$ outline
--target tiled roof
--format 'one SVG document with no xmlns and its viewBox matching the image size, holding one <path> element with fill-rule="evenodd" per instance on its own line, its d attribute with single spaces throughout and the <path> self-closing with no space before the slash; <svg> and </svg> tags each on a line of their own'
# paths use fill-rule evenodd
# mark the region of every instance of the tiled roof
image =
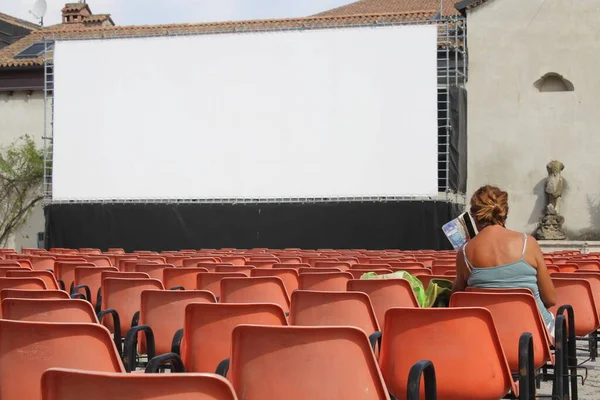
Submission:
<svg viewBox="0 0 600 400">
<path fill-rule="evenodd" d="M 289 19 L 256 20 L 191 24 L 151 25 L 141 26 L 109 26 L 83 27 L 78 24 L 71 24 L 57 25 L 41 30 L 36 31 L 0 51 L 0 67 L 14 67 L 37 66 L 44 65 L 43 56 L 33 59 L 15 59 L 14 57 L 32 44 L 48 39 L 109 38 L 139 36 L 164 36 L 168 35 L 251 30 L 262 29 L 275 29 L 314 28 L 353 25 L 375 25 L 383 23 L 388 23 L 414 21 L 429 21 L 436 15 L 435 10 L 398 13 L 385 13 L 365 15 L 341 16 L 323 16 Z"/>
<path fill-rule="evenodd" d="M 440 0 L 362 0 L 330 10 L 317 14 L 317 16 L 335 16 L 365 14 L 388 13 L 395 13 L 414 12 L 420 10 L 434 10 L 439 11 L 440 7 Z M 459 13 L 454 6 L 460 0 L 443 0 L 443 16 L 457 16 Z"/>
<path fill-rule="evenodd" d="M 85 3 L 68 3 L 63 7 L 62 12 L 79 11 L 85 8 L 88 8 L 88 5 Z"/>
<path fill-rule="evenodd" d="M 15 25 L 28 29 L 32 30 L 36 30 L 40 29 L 40 26 L 36 24 L 2 13 L 0 13 L 0 19 L 9 23 Z"/>
</svg>

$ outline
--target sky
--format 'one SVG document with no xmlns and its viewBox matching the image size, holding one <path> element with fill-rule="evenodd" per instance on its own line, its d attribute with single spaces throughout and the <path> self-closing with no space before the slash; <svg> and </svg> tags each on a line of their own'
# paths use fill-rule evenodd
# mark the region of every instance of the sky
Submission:
<svg viewBox="0 0 600 400">
<path fill-rule="evenodd" d="M 181 23 L 224 21 L 254 19 L 261 19 L 303 17 L 354 2 L 356 0 L 87 0 L 93 14 L 111 14 L 114 22 L 118 25 L 135 25 Z M 0 0 L 0 12 L 33 22 L 37 22 L 29 12 L 35 0 Z M 48 7 L 44 21 L 45 26 L 61 23 L 61 10 L 66 2 L 77 2 L 77 0 L 47 0 Z"/>
</svg>

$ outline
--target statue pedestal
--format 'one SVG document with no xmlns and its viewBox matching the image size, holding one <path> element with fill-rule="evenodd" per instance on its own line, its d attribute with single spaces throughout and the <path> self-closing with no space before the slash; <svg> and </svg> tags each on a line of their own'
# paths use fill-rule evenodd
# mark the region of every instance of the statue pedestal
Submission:
<svg viewBox="0 0 600 400">
<path fill-rule="evenodd" d="M 556 251 L 570 250 L 575 251 L 580 251 L 581 253 L 585 253 L 600 252 L 600 241 L 582 241 L 560 240 L 538 240 L 539 245 L 544 253 L 548 253 Z"/>
</svg>

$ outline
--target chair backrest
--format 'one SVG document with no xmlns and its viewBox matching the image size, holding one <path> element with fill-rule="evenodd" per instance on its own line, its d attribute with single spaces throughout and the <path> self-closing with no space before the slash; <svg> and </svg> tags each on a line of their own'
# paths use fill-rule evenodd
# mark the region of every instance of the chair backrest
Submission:
<svg viewBox="0 0 600 400">
<path fill-rule="evenodd" d="M 121 398 L 125 393 L 137 400 L 156 400 L 158 396 L 165 399 L 176 400 L 237 400 L 234 390 L 230 383 L 222 377 L 212 374 L 131 374 L 90 372 L 78 370 L 51 368 L 42 375 L 42 400 L 79 400 L 83 397 L 87 400 L 104 400 Z"/>
<path fill-rule="evenodd" d="M 205 273 L 201 272 L 197 274 L 196 287 L 197 290 L 207 290 L 213 293 L 217 299 L 221 299 L 221 282 L 224 278 L 237 277 L 247 277 L 245 274 L 236 272 L 221 273 L 213 272 Z"/>
<path fill-rule="evenodd" d="M 392 261 L 387 263 L 393 268 L 403 268 L 401 269 L 410 268 L 425 268 L 425 266 L 423 263 L 415 261 Z"/>
<path fill-rule="evenodd" d="M 249 278 L 226 278 L 221 281 L 221 303 L 269 303 L 278 304 L 285 312 L 289 312 L 290 308 L 290 300 L 283 281 L 280 277 L 253 277 Z"/>
<path fill-rule="evenodd" d="M 600 260 L 594 259 L 578 259 L 576 260 L 572 260 L 571 263 L 577 264 L 579 268 L 579 270 L 588 270 L 599 271 L 600 269 Z"/>
<path fill-rule="evenodd" d="M 486 288 L 472 287 L 468 287 L 464 290 L 467 292 L 484 293 L 514 293 L 534 295 L 533 294 L 532 290 L 528 288 Z"/>
<path fill-rule="evenodd" d="M 430 360 L 434 364 L 436 377 L 437 394 L 439 399 L 456 400 L 469 398 L 486 399 L 500 399 L 512 389 L 516 390 L 507 361 L 490 312 L 483 308 L 392 308 L 386 313 L 379 364 L 389 391 L 395 398 L 405 398 L 409 371 L 414 364 L 422 360 Z M 478 397 L 472 397 L 475 392 Z"/>
<path fill-rule="evenodd" d="M 49 271 L 39 270 L 34 270 L 30 271 L 26 270 L 14 270 L 12 271 L 8 271 L 6 275 L 8 279 L 9 278 L 37 278 L 42 279 L 45 283 L 47 288 L 53 290 L 59 290 L 60 288 L 55 278 L 53 273 Z"/>
<path fill-rule="evenodd" d="M 579 274 L 577 274 L 577 279 L 568 279 L 551 277 L 553 283 L 556 291 L 557 300 L 556 305 L 549 309 L 555 316 L 558 309 L 561 305 L 569 304 L 573 307 L 575 322 L 576 336 L 585 336 L 595 331 L 599 326 L 599 319 L 591 285 L 588 280 L 579 278 Z"/>
<path fill-rule="evenodd" d="M 195 290 L 197 283 L 197 274 L 201 272 L 208 272 L 208 270 L 204 268 L 163 268 L 163 274 L 162 281 L 166 289 L 170 289 L 172 288 L 181 286 L 186 290 Z"/>
<path fill-rule="evenodd" d="M 148 279 L 151 277 L 145 272 L 124 272 L 108 270 L 101 273 L 101 280 L 102 282 L 107 278 L 133 279 Z"/>
<path fill-rule="evenodd" d="M 167 264 L 145 263 L 139 263 L 134 266 L 134 272 L 139 272 L 148 274 L 149 278 L 157 279 L 162 281 L 163 277 L 163 271 L 166 269 L 174 269 L 175 266 Z"/>
<path fill-rule="evenodd" d="M 215 268 L 215 272 L 237 272 L 242 273 L 247 276 L 250 276 L 252 270 L 257 269 L 259 269 L 254 266 L 250 265 L 217 265 Z"/>
<path fill-rule="evenodd" d="M 110 258 L 108 256 L 99 254 L 97 255 L 89 255 L 85 256 L 85 259 L 89 262 L 99 267 L 105 267 L 112 266 Z"/>
<path fill-rule="evenodd" d="M 290 314 L 290 325 L 313 326 L 352 326 L 362 329 L 368 336 L 380 330 L 371 302 L 367 294 L 360 292 L 339 292 L 305 291 L 299 290 L 292 293 L 292 298 Z"/>
<path fill-rule="evenodd" d="M 11 320 L 15 320 L 37 322 L 57 322 L 70 323 L 74 322 L 87 323 L 98 323 L 95 311 L 88 301 L 76 299 L 19 299 L 9 298 L 2 301 L 1 305 L 2 309 L 2 318 Z"/>
<path fill-rule="evenodd" d="M 119 272 L 115 267 L 76 267 L 74 274 L 74 285 L 77 286 L 81 285 L 85 285 L 90 289 L 91 297 L 93 298 L 89 299 L 95 307 L 97 304 L 97 300 L 99 292 L 101 287 L 102 279 L 102 272 L 106 271 L 110 271 Z"/>
<path fill-rule="evenodd" d="M 359 329 L 351 327 L 287 327 L 242 325 L 235 328 L 233 332 L 230 379 L 239 397 L 249 400 L 272 399 L 302 400 L 307 399 L 390 399 L 365 333 Z M 269 377 L 266 385 L 265 377 Z"/>
<path fill-rule="evenodd" d="M 0 290 L 7 289 L 23 289 L 46 290 L 47 288 L 46 283 L 42 279 L 38 278 L 30 277 L 22 278 L 12 277 L 6 277 L 4 278 L 0 278 Z"/>
<path fill-rule="evenodd" d="M 140 317 L 140 325 L 149 325 L 152 329 L 155 341 L 156 354 L 162 354 L 170 352 L 173 337 L 177 330 L 183 328 L 183 324 L 186 306 L 191 303 L 216 303 L 215 297 L 211 292 L 196 290 L 143 290 L 141 294 Z M 145 343 L 141 346 L 145 348 Z"/>
<path fill-rule="evenodd" d="M 300 274 L 299 279 L 299 289 L 302 290 L 327 291 L 346 291 L 347 282 L 354 278 L 349 272 L 329 272 L 327 273 L 308 273 Z"/>
<path fill-rule="evenodd" d="M 414 276 L 427 275 L 432 275 L 432 273 L 430 269 L 426 268 L 406 268 L 400 267 L 402 268 L 391 267 L 392 271 L 395 272 L 401 271 L 405 271 L 409 273 Z"/>
<path fill-rule="evenodd" d="M 280 325 L 287 325 L 287 321 L 283 310 L 277 304 L 227 304 L 193 303 L 186 306 L 184 324 L 184 335 L 182 345 L 182 356 L 187 372 L 214 372 L 221 361 L 231 356 L 231 335 L 234 328 L 241 324 Z"/>
<path fill-rule="evenodd" d="M 326 267 L 322 268 L 310 267 L 299 267 L 298 270 L 299 274 L 310 273 L 325 273 L 338 272 L 342 272 L 342 270 L 338 268 L 334 267 Z"/>
<path fill-rule="evenodd" d="M 318 261 L 314 263 L 314 268 L 335 268 L 341 271 L 344 271 L 349 270 L 352 264 L 348 262 L 344 261 Z"/>
<path fill-rule="evenodd" d="M 136 312 L 140 311 L 141 301 L 141 293 L 145 290 L 164 290 L 162 282 L 155 279 L 143 279 L 135 278 L 131 279 L 111 278 L 105 278 L 102 283 L 102 309 L 105 310 L 110 308 L 115 309 L 118 313 L 120 318 L 121 332 L 127 332 L 131 327 L 132 318 Z M 112 318 L 105 318 L 103 323 L 112 331 L 113 325 Z"/>
<path fill-rule="evenodd" d="M 8 272 L 15 271 L 24 271 L 22 270 L 29 271 L 33 271 L 25 268 L 19 267 L 12 266 L 14 267 L 10 267 L 6 266 L 8 267 L 0 267 L 0 277 L 6 277 Z"/>
<path fill-rule="evenodd" d="M 384 279 L 362 280 L 357 279 L 348 281 L 347 286 L 347 291 L 356 291 L 366 293 L 369 297 L 376 315 L 380 328 L 384 329 L 385 314 L 390 308 L 401 307 L 419 307 L 419 303 L 409 282 L 403 279 Z"/>
<path fill-rule="evenodd" d="M 220 263 L 221 261 L 222 260 L 212 257 L 192 257 L 182 261 L 182 267 L 195 267 L 197 264 L 202 263 Z"/>
<path fill-rule="evenodd" d="M 290 296 L 293 291 L 298 289 L 299 285 L 299 275 L 297 270 L 293 268 L 269 268 L 271 269 L 263 268 L 256 268 L 251 271 L 250 276 L 253 277 L 279 277 L 284 283 L 288 296 Z M 292 265 L 290 264 L 284 264 L 287 265 Z"/>
<path fill-rule="evenodd" d="M 9 298 L 39 299 L 71 299 L 68 293 L 64 291 L 60 290 L 44 290 L 22 289 L 4 289 L 0 291 L 0 301 Z"/>
<path fill-rule="evenodd" d="M 582 279 L 587 280 L 590 284 L 594 301 L 598 313 L 600 316 L 600 310 L 598 309 L 600 306 L 600 271 L 584 270 L 579 270 L 574 273 L 559 273 L 551 274 L 552 278 Z"/>
<path fill-rule="evenodd" d="M 434 264 L 431 269 L 432 273 L 432 275 L 444 275 L 449 272 L 452 273 L 452 272 L 456 273 L 456 266 L 454 265 L 449 265 L 451 266 L 445 265 L 436 265 Z"/>
<path fill-rule="evenodd" d="M 43 372 L 52 367 L 71 368 L 104 372 L 115 372 L 124 373 L 125 370 L 115 346 L 107 329 L 98 324 L 31 322 L 0 320 L 0 398 L 4 400 L 41 399 L 42 394 L 40 382 Z"/>
<path fill-rule="evenodd" d="M 67 261 L 56 261 L 54 268 L 55 272 L 56 279 L 64 282 L 66 290 L 69 290 L 75 279 L 75 268 L 79 266 L 83 266 L 94 267 L 95 265 L 91 263 L 87 262 Z"/>
<path fill-rule="evenodd" d="M 390 269 L 392 268 L 390 264 L 382 262 L 384 260 L 375 260 L 377 261 L 366 263 L 359 263 L 351 265 L 352 270 L 353 269 Z"/>
<path fill-rule="evenodd" d="M 541 368 L 546 362 L 551 360 L 550 344 L 548 340 L 548 334 L 533 294 L 527 293 L 503 293 L 459 292 L 452 295 L 450 301 L 450 307 L 483 307 L 491 312 L 501 342 L 512 373 L 519 373 L 519 349 L 517 345 L 521 336 L 525 331 L 533 334 L 534 354 L 534 364 L 536 369 Z"/>
<path fill-rule="evenodd" d="M 50 270 L 54 271 L 54 264 L 56 259 L 52 256 L 30 256 L 29 260 L 31 264 L 33 270 L 44 270 L 42 271 Z"/>
</svg>

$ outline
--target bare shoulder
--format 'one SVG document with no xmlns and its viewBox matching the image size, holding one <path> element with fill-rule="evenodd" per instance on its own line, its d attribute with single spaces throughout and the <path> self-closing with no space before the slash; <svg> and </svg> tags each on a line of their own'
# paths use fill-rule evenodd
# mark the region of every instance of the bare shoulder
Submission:
<svg viewBox="0 0 600 400">
<path fill-rule="evenodd" d="M 540 247 L 538 242 L 533 236 L 529 235 L 527 235 L 527 243 L 528 247 L 530 247 L 534 249 L 537 249 L 541 251 L 541 247 Z"/>
</svg>

